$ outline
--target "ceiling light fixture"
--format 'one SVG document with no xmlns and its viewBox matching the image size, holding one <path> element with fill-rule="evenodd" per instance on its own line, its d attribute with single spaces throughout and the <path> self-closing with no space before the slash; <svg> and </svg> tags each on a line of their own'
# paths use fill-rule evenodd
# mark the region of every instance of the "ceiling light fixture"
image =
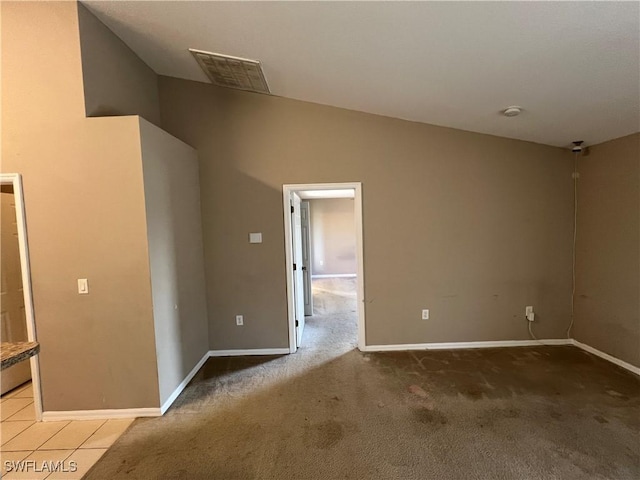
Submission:
<svg viewBox="0 0 640 480">
<path fill-rule="evenodd" d="M 188 49 L 192 54 L 200 66 L 207 75 L 213 84 L 218 86 L 232 88 L 266 94 L 271 94 L 259 61 L 192 49 Z"/>
<path fill-rule="evenodd" d="M 301 198 L 305 199 L 340 198 L 355 198 L 355 189 L 337 189 L 335 190 L 314 190 L 300 191 L 298 192 Z"/>
<path fill-rule="evenodd" d="M 508 107 L 502 112 L 504 116 L 509 117 L 513 117 L 517 116 L 522 112 L 522 108 L 518 106 L 512 106 Z"/>
</svg>

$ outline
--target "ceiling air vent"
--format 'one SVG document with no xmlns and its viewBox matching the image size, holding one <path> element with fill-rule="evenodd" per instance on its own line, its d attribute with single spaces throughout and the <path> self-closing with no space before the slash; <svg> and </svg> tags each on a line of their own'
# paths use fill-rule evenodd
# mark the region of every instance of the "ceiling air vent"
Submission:
<svg viewBox="0 0 640 480">
<path fill-rule="evenodd" d="M 238 89 L 265 94 L 271 94 L 268 86 L 259 61 L 191 49 L 190 50 L 197 62 L 208 76 L 212 83 L 218 86 Z"/>
</svg>

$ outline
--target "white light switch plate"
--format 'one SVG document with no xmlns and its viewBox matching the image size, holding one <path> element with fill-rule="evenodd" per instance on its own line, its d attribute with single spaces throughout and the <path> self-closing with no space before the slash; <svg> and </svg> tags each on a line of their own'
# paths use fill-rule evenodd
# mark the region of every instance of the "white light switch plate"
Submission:
<svg viewBox="0 0 640 480">
<path fill-rule="evenodd" d="M 78 288 L 78 294 L 87 294 L 89 293 L 88 286 L 88 280 L 86 279 L 79 279 L 77 280 Z"/>
<path fill-rule="evenodd" d="M 252 243 L 262 243 L 262 233 L 258 233 L 250 233 L 249 236 L 249 242 Z"/>
</svg>

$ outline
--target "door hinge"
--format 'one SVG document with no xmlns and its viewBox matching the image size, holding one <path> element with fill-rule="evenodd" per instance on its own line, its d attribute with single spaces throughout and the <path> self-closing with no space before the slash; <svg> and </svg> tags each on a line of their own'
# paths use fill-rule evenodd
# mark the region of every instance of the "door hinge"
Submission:
<svg viewBox="0 0 640 480">
<path fill-rule="evenodd" d="M 295 209 L 293 205 L 291 207 L 291 213 L 295 213 Z"/>
<path fill-rule="evenodd" d="M 297 266 L 296 263 L 293 263 L 293 270 L 295 271 L 297 270 Z"/>
<path fill-rule="evenodd" d="M 297 320 L 295 320 L 295 326 L 298 327 L 299 325 L 299 321 Z"/>
</svg>

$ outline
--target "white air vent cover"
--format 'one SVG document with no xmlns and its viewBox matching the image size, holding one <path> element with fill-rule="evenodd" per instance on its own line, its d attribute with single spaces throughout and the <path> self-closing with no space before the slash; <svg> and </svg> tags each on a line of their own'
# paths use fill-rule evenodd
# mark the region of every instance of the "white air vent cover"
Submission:
<svg viewBox="0 0 640 480">
<path fill-rule="evenodd" d="M 266 94 L 271 94 L 265 78 L 259 61 L 235 57 L 192 49 L 190 51 L 213 84 L 223 87 L 227 87 Z"/>
</svg>

